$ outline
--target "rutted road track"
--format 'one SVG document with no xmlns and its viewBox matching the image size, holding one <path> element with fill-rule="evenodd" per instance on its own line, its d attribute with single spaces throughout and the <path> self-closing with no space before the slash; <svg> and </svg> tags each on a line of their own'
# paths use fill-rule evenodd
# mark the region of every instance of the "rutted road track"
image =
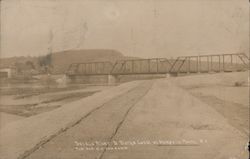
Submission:
<svg viewBox="0 0 250 159">
<path fill-rule="evenodd" d="M 93 112 L 99 109 L 111 100 L 128 92 L 143 83 L 145 81 L 135 81 L 127 83 L 100 92 L 86 98 L 66 104 L 59 108 L 49 112 L 44 113 L 34 116 L 18 121 L 12 123 L 0 130 L 0 159 L 12 159 L 23 158 L 31 153 L 45 143 L 49 141 L 56 136 L 61 133 L 75 125 L 85 118 Z"/>
<path fill-rule="evenodd" d="M 73 127 L 62 133 L 43 145 L 35 151 L 30 153 L 25 159 L 45 159 L 54 159 L 58 158 L 62 159 L 66 159 L 73 158 L 71 159 L 84 158 L 89 159 L 102 158 L 102 155 L 106 152 L 102 151 L 87 152 L 85 151 L 75 151 L 74 149 L 75 145 L 74 141 L 80 142 L 85 141 L 91 142 L 96 141 L 111 141 L 118 131 L 120 127 L 126 119 L 129 112 L 135 105 L 148 91 L 151 88 L 153 81 L 145 81 L 145 82 L 136 87 L 128 92 L 117 97 L 104 104 L 101 108 L 96 110 L 89 115 Z"/>
</svg>

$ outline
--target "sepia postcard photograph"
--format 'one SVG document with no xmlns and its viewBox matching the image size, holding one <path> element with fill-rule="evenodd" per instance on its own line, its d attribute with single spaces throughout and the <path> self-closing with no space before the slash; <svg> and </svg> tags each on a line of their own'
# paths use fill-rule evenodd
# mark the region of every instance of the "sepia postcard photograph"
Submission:
<svg viewBox="0 0 250 159">
<path fill-rule="evenodd" d="M 249 80 L 250 40 L 250 0 L 245 0 L 0 0 L 0 159 L 249 159 L 250 145 L 250 93 Z"/>
</svg>

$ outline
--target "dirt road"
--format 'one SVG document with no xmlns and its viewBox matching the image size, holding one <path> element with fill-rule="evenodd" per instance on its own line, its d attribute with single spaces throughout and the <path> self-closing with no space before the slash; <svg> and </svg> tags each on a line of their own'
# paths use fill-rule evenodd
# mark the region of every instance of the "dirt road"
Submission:
<svg viewBox="0 0 250 159">
<path fill-rule="evenodd" d="M 226 118 L 206 103 L 193 96 L 185 90 L 175 85 L 171 80 L 165 79 L 161 79 L 144 82 L 128 92 L 114 98 L 105 103 L 102 107 L 83 119 L 74 126 L 59 134 L 44 144 L 39 148 L 27 153 L 25 159 L 123 159 L 185 159 L 238 159 L 247 158 L 247 152 L 245 148 L 248 138 L 246 135 L 231 125 Z"/>
<path fill-rule="evenodd" d="M 144 82 L 142 81 L 135 81 L 131 82 L 98 92 L 93 95 L 64 105 L 52 111 L 40 114 L 11 123 L 7 125 L 2 129 L 0 129 L 0 159 L 11 159 L 22 158 L 31 152 L 35 150 L 45 143 L 50 140 L 54 137 L 77 124 L 80 121 L 89 116 L 95 111 L 99 109 L 106 103 L 115 98 L 128 92 L 132 89 Z"/>
</svg>

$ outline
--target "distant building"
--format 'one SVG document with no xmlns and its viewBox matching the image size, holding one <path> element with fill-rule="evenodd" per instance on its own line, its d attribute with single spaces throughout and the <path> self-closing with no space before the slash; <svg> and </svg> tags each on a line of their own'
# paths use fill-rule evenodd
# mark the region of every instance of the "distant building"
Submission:
<svg viewBox="0 0 250 159">
<path fill-rule="evenodd" d="M 12 78 L 14 74 L 15 76 L 16 72 L 16 69 L 11 67 L 7 67 L 5 68 L 0 68 L 0 76 L 1 80 L 3 78 Z"/>
</svg>

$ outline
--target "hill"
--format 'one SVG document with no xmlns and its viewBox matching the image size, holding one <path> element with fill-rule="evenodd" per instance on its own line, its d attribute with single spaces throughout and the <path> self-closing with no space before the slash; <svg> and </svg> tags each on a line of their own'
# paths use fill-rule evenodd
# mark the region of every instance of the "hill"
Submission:
<svg viewBox="0 0 250 159">
<path fill-rule="evenodd" d="M 52 68 L 52 73 L 57 74 L 64 73 L 67 69 L 71 63 L 82 63 L 86 62 L 105 61 L 115 61 L 119 59 L 126 59 L 131 57 L 126 57 L 121 53 L 118 51 L 110 49 L 87 49 L 85 50 L 70 50 L 52 53 L 51 60 L 52 60 L 53 70 Z M 21 56 L 23 57 L 18 57 L 4 58 L 0 59 L 0 68 L 9 67 L 14 67 L 21 63 L 25 64 L 29 61 L 33 63 L 36 69 L 39 69 L 39 58 L 42 58 L 40 57 L 27 57 Z"/>
<path fill-rule="evenodd" d="M 115 50 L 99 49 L 96 49 L 92 50 L 71 50 L 60 52 L 59 52 L 52 54 L 53 72 L 56 73 L 61 73 L 65 72 L 71 63 L 82 63 L 87 62 L 106 61 L 114 61 L 116 60 L 125 58 L 125 56 L 121 53 Z"/>
</svg>

